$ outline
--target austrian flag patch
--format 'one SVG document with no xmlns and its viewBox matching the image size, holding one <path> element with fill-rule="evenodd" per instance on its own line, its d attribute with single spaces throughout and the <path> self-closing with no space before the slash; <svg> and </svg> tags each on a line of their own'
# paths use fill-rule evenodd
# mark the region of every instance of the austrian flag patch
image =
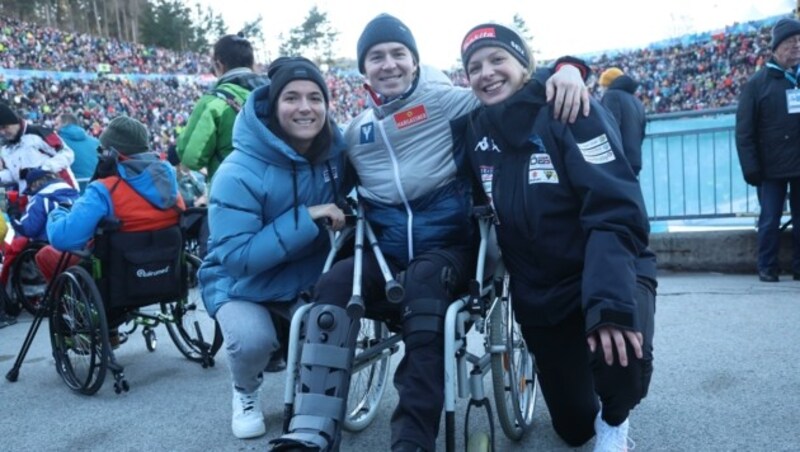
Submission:
<svg viewBox="0 0 800 452">
<path fill-rule="evenodd" d="M 413 125 L 428 119 L 427 112 L 424 105 L 419 105 L 410 109 L 397 113 L 393 116 L 397 129 L 402 129 Z"/>
</svg>

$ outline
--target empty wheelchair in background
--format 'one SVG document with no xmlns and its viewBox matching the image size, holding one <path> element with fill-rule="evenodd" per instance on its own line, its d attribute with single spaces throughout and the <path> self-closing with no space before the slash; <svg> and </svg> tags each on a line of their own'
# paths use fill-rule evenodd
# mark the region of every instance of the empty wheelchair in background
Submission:
<svg viewBox="0 0 800 452">
<path fill-rule="evenodd" d="M 469 398 L 464 420 L 465 446 L 469 452 L 495 451 L 494 413 L 485 389 L 485 377 L 490 376 L 493 398 L 501 428 L 509 439 L 520 440 L 532 425 L 538 385 L 534 358 L 528 351 L 512 311 L 508 276 L 500 258 L 492 225 L 494 216 L 489 206 L 475 208 L 474 213 L 481 235 L 475 277 L 469 284 L 469 291 L 450 305 L 445 318 L 445 435 L 447 452 L 455 451 L 455 407 L 457 398 Z M 374 318 L 362 318 L 362 328 L 356 348 L 343 428 L 349 431 L 362 431 L 374 420 L 391 371 L 391 356 L 398 350 L 401 337 L 399 325 L 392 325 L 390 319 Z M 285 407 L 284 433 L 289 430 L 289 421 L 294 413 L 299 381 L 300 352 L 305 324 L 311 304 L 300 307 L 293 317 L 291 324 L 284 399 Z M 355 317 L 364 313 L 364 306 L 356 307 L 360 300 L 359 273 L 359 237 L 366 235 L 380 263 L 382 259 L 372 232 L 360 209 L 356 229 L 363 228 L 362 232 L 356 232 L 356 259 L 352 302 L 348 306 L 348 313 Z M 473 406 L 484 409 L 489 417 L 490 432 L 472 432 L 467 428 Z M 396 283 L 386 267 L 381 267 L 387 282 L 387 299 L 398 296 Z M 335 243 L 328 260 L 329 265 L 340 246 Z M 477 341 L 483 342 L 477 347 L 468 345 Z"/>
<path fill-rule="evenodd" d="M 142 325 L 147 347 L 151 351 L 155 349 L 155 326 L 163 322 L 173 342 L 185 357 L 206 367 L 214 365 L 214 356 L 222 345 L 222 336 L 218 324 L 205 314 L 197 285 L 197 272 L 201 260 L 184 252 L 185 245 L 181 227 L 175 226 L 156 231 L 134 232 L 118 232 L 114 223 L 99 227 L 92 252 L 78 253 L 81 262 L 66 268 L 72 253 L 62 253 L 58 275 L 48 284 L 45 296 L 45 309 L 39 311 L 30 329 L 14 366 L 5 378 L 16 382 L 22 361 L 43 318 L 49 318 L 50 340 L 58 373 L 70 389 L 89 395 L 99 391 L 109 370 L 113 374 L 115 392 L 127 391 L 129 387 L 121 365 L 117 362 L 109 333 L 131 320 Z M 156 312 L 146 312 L 142 309 L 149 305 L 157 306 Z"/>
</svg>

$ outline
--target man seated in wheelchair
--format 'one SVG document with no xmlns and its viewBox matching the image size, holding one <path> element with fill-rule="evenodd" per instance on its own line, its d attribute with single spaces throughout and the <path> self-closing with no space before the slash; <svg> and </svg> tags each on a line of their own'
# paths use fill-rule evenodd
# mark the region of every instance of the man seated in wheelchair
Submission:
<svg viewBox="0 0 800 452">
<path fill-rule="evenodd" d="M 23 170 L 26 187 L 23 195 L 26 199 L 24 203 L 19 201 L 24 198 L 18 198 L 16 203 L 9 201 L 8 210 L 11 225 L 15 233 L 14 238 L 5 250 L 2 272 L 0 272 L 0 280 L 5 287 L 7 283 L 10 269 L 16 257 L 32 242 L 47 242 L 46 226 L 48 214 L 57 207 L 61 206 L 70 207 L 79 196 L 79 192 L 62 179 L 58 174 L 37 168 Z M 24 211 L 20 211 L 20 206 L 24 206 Z"/>
<path fill-rule="evenodd" d="M 118 116 L 111 121 L 100 137 L 102 155 L 94 179 L 70 209 L 58 208 L 50 212 L 47 225 L 47 235 L 51 243 L 36 254 L 36 261 L 45 276 L 52 279 L 63 251 L 84 250 L 91 245 L 103 264 L 110 261 L 112 269 L 116 266 L 123 269 L 123 275 L 103 275 L 104 279 L 98 287 L 106 303 L 112 307 L 141 305 L 159 302 L 157 291 L 177 292 L 181 282 L 185 279 L 178 262 L 181 256 L 182 238 L 178 225 L 180 214 L 185 208 L 177 187 L 174 168 L 149 149 L 150 142 L 148 130 L 141 122 L 126 116 Z M 98 226 L 110 220 L 116 220 L 118 232 L 97 234 Z M 76 256 L 70 256 L 67 266 L 76 264 L 80 259 Z M 104 292 L 110 292 L 109 299 Z"/>
</svg>

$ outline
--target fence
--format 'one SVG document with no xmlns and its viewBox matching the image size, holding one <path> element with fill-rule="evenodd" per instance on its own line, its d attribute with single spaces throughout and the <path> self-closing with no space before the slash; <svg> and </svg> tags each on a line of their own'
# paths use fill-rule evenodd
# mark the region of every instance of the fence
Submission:
<svg viewBox="0 0 800 452">
<path fill-rule="evenodd" d="M 735 107 L 721 109 L 653 115 L 648 117 L 648 130 L 642 151 L 643 170 L 640 174 L 640 182 L 651 221 L 751 217 L 757 214 L 758 206 L 755 189 L 747 185 L 742 178 L 735 141 Z"/>
</svg>

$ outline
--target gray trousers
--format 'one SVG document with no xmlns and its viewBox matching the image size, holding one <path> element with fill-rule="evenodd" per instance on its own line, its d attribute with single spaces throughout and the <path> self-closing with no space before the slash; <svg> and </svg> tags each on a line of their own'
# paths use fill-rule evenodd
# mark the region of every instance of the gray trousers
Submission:
<svg viewBox="0 0 800 452">
<path fill-rule="evenodd" d="M 222 331 L 230 369 L 234 386 L 239 392 L 252 393 L 258 389 L 262 380 L 262 373 L 273 354 L 277 352 L 281 346 L 272 315 L 276 315 L 290 320 L 298 304 L 297 302 L 281 302 L 259 303 L 243 301 L 229 301 L 220 307 L 216 314 L 216 318 L 220 325 Z"/>
</svg>

